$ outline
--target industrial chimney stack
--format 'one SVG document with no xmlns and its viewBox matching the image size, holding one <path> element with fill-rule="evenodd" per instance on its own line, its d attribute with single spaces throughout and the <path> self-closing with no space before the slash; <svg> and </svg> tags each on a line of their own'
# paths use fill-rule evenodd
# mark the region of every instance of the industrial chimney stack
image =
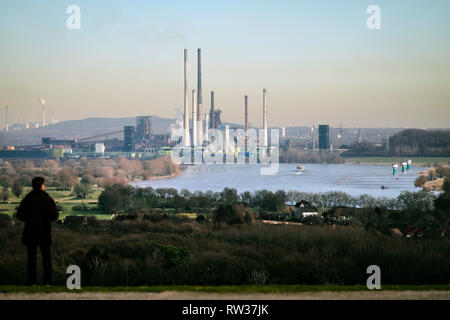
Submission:
<svg viewBox="0 0 450 320">
<path fill-rule="evenodd" d="M 187 49 L 184 49 L 184 125 L 184 146 L 189 148 L 190 144 L 189 131 L 189 108 L 188 104 L 189 100 L 188 93 L 188 68 L 187 53 L 188 55 Z"/>
<path fill-rule="evenodd" d="M 210 119 L 210 128 L 213 129 L 215 128 L 215 118 L 214 99 L 214 91 L 211 91 L 211 102 Z"/>
<path fill-rule="evenodd" d="M 196 91 L 194 88 L 192 91 L 192 126 L 193 124 L 192 133 L 192 144 L 194 147 L 197 146 L 197 122 L 196 103 Z"/>
<path fill-rule="evenodd" d="M 268 146 L 268 132 L 267 113 L 267 89 L 263 89 L 263 127 L 264 133 L 263 142 L 263 146 L 266 147 Z"/>
<path fill-rule="evenodd" d="M 5 112 L 6 112 L 5 119 L 6 125 L 5 129 L 7 133 L 9 131 L 8 116 L 8 105 L 6 105 Z"/>
<path fill-rule="evenodd" d="M 198 139 L 200 143 L 199 144 L 201 145 L 203 141 L 203 112 L 202 99 L 202 95 L 201 64 L 201 50 L 199 47 L 197 51 L 198 61 L 198 69 L 197 90 L 197 118 L 199 126 L 198 131 Z"/>
<path fill-rule="evenodd" d="M 42 126 L 44 127 L 46 126 L 45 117 L 45 105 L 42 105 Z"/>
<path fill-rule="evenodd" d="M 247 157 L 248 149 L 248 97 L 249 96 L 245 95 L 245 111 L 244 109 L 245 116 L 245 154 Z"/>
</svg>

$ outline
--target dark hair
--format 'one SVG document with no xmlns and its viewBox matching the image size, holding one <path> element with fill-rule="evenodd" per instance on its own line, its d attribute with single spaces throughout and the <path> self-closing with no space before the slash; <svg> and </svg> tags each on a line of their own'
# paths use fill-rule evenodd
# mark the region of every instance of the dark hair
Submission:
<svg viewBox="0 0 450 320">
<path fill-rule="evenodd" d="M 40 190 L 42 185 L 44 184 L 45 179 L 42 177 L 36 177 L 32 179 L 32 187 L 34 191 Z"/>
</svg>

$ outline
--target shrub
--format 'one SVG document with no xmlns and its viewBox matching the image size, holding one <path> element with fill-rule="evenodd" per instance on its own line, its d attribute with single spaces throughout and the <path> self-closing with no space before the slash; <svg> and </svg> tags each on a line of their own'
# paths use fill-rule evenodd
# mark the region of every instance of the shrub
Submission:
<svg viewBox="0 0 450 320">
<path fill-rule="evenodd" d="M 94 189 L 92 185 L 90 184 L 85 183 L 76 184 L 73 191 L 77 198 L 85 199 L 86 197 L 94 192 Z"/>
<path fill-rule="evenodd" d="M 198 215 L 196 218 L 196 222 L 200 224 L 206 224 L 207 220 L 205 216 L 201 214 L 202 215 Z"/>
<path fill-rule="evenodd" d="M 241 205 L 235 204 L 234 205 L 228 204 L 220 204 L 217 208 L 214 213 L 214 220 L 217 224 L 218 223 L 239 224 L 243 222 L 243 211 Z"/>
<path fill-rule="evenodd" d="M 7 227 L 11 225 L 12 224 L 12 220 L 10 216 L 7 214 L 0 214 L 0 227 Z"/>
<path fill-rule="evenodd" d="M 131 208 L 131 201 L 134 190 L 132 186 L 120 184 L 115 184 L 114 186 L 108 187 L 100 194 L 98 204 L 99 208 L 106 213 L 116 213 L 123 212 Z"/>
<path fill-rule="evenodd" d="M 189 257 L 190 253 L 188 249 L 171 245 L 153 244 L 158 249 L 158 253 L 161 260 L 160 261 L 163 266 L 172 267 L 185 263 Z"/>
<path fill-rule="evenodd" d="M 15 180 L 12 186 L 12 190 L 13 194 L 17 197 L 19 198 L 23 191 L 23 187 L 21 182 L 19 180 Z"/>
<path fill-rule="evenodd" d="M 449 190 L 450 192 L 450 177 L 445 177 L 447 178 L 444 178 L 443 186 L 443 190 L 448 192 Z"/>
<path fill-rule="evenodd" d="M 83 216 L 66 216 L 64 219 L 64 225 L 67 227 L 71 228 L 78 227 L 82 225 L 85 219 L 85 217 Z"/>
<path fill-rule="evenodd" d="M 417 179 L 416 177 L 415 184 L 414 182 L 415 187 L 423 187 L 424 185 L 427 181 L 427 180 L 426 176 L 422 175 L 420 175 Z"/>
<path fill-rule="evenodd" d="M 3 188 L 0 194 L 0 197 L 3 202 L 6 202 L 9 198 L 9 191 L 7 187 L 3 187 Z"/>
</svg>

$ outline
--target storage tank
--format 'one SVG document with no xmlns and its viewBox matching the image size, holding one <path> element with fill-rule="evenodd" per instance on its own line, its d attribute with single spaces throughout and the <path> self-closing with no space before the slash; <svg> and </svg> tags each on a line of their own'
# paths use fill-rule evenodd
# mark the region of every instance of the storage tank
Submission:
<svg viewBox="0 0 450 320">
<path fill-rule="evenodd" d="M 98 153 L 104 153 L 105 151 L 105 147 L 104 143 L 96 143 L 95 146 L 95 152 Z"/>
</svg>

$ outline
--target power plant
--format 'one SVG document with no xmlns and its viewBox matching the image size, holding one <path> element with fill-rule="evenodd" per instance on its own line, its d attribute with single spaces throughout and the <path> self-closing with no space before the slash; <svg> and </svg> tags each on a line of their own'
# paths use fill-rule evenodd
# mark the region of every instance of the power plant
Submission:
<svg viewBox="0 0 450 320">
<path fill-rule="evenodd" d="M 62 156 L 65 154 L 87 156 L 91 154 L 95 156 L 119 156 L 123 153 L 128 154 L 156 154 L 160 150 L 170 151 L 172 147 L 179 143 L 185 148 L 198 147 L 203 149 L 213 138 L 210 133 L 210 129 L 221 130 L 227 150 L 222 152 L 232 152 L 236 157 L 239 147 L 234 147 L 237 143 L 237 138 L 230 139 L 231 130 L 239 128 L 235 126 L 222 125 L 221 116 L 222 111 L 217 107 L 215 99 L 215 91 L 211 89 L 211 103 L 209 112 L 203 111 L 202 90 L 202 62 L 201 49 L 197 48 L 197 89 L 191 89 L 192 97 L 189 97 L 189 74 L 188 49 L 184 49 L 183 75 L 184 79 L 183 97 L 183 118 L 177 126 L 182 126 L 184 138 L 177 141 L 171 141 L 169 134 L 153 134 L 152 129 L 152 118 L 148 116 L 136 116 L 136 125 L 125 125 L 122 130 L 101 134 L 86 138 L 71 140 L 42 137 L 42 143 L 39 147 L 40 150 L 52 150 Z M 267 89 L 263 89 L 263 101 L 262 105 L 263 123 L 263 135 L 258 139 L 252 138 L 252 142 L 259 143 L 258 147 L 267 148 L 269 144 L 268 131 L 267 100 Z M 248 156 L 249 148 L 249 115 L 248 96 L 245 95 L 244 107 L 245 149 L 238 151 Z M 48 126 L 45 115 L 47 104 L 42 97 L 39 101 L 42 108 L 42 127 Z M 108 141 L 108 135 L 114 135 L 123 132 L 123 140 L 114 139 Z M 6 106 L 6 131 L 8 131 L 8 106 Z M 192 106 L 192 119 L 190 119 L 189 102 Z M 53 110 L 50 122 L 54 122 Z M 31 149 L 37 146 L 30 146 Z"/>
<path fill-rule="evenodd" d="M 212 134 L 213 130 L 219 130 L 223 138 L 232 144 L 235 155 L 244 152 L 247 157 L 251 147 L 256 146 L 256 150 L 263 148 L 269 149 L 269 127 L 267 94 L 269 89 L 263 88 L 262 107 L 262 120 L 262 129 L 258 135 L 249 134 L 249 95 L 244 95 L 244 125 L 238 125 L 222 124 L 221 117 L 222 110 L 218 107 L 216 91 L 211 89 L 210 111 L 203 110 L 202 91 L 202 60 L 201 49 L 197 48 L 197 88 L 190 91 L 193 96 L 189 97 L 189 74 L 188 49 L 184 49 L 184 60 L 183 119 L 178 120 L 176 128 L 182 127 L 185 140 L 180 139 L 172 142 L 170 133 L 154 134 L 152 130 L 152 118 L 148 116 L 137 116 L 135 126 L 126 124 L 120 132 L 116 127 L 115 131 L 101 134 L 95 132 L 95 136 L 79 139 L 55 139 L 43 136 L 41 145 L 15 146 L 3 146 L 3 150 L 40 151 L 57 153 L 62 156 L 65 152 L 71 156 L 91 156 L 99 156 L 97 150 L 105 150 L 99 153 L 107 157 L 141 155 L 146 158 L 159 153 L 167 154 L 171 152 L 173 147 L 179 144 L 186 148 L 194 147 L 196 151 L 205 149 L 206 145 L 216 138 L 216 133 Z M 335 137 L 330 135 L 330 125 L 319 125 L 319 136 L 317 140 L 316 125 L 311 127 L 280 127 L 281 138 L 285 149 L 294 148 L 301 150 L 312 150 L 315 154 L 317 150 L 333 152 L 333 140 L 338 146 L 337 153 L 343 150 L 352 143 L 356 133 L 358 142 L 362 141 L 362 129 L 353 130 L 347 129 L 344 136 L 342 125 L 339 129 L 338 142 Z M 40 97 L 39 102 L 42 109 L 42 120 L 28 122 L 24 124 L 16 123 L 10 124 L 9 106 L 5 104 L 4 131 L 29 130 L 42 129 L 55 122 L 53 109 L 50 118 L 46 120 L 47 102 Z M 245 134 L 244 146 L 239 146 L 237 137 L 229 138 L 233 133 L 228 130 L 235 130 L 243 127 Z M 383 135 L 384 139 L 382 143 L 388 153 L 390 148 L 389 143 L 389 135 L 384 130 Z M 109 135 L 119 134 L 123 133 L 123 140 L 118 138 L 108 139 Z M 374 133 L 367 131 L 365 135 L 375 137 Z M 189 104 L 191 102 L 192 110 L 190 115 Z M 51 130 L 42 135 L 50 135 Z"/>
</svg>

